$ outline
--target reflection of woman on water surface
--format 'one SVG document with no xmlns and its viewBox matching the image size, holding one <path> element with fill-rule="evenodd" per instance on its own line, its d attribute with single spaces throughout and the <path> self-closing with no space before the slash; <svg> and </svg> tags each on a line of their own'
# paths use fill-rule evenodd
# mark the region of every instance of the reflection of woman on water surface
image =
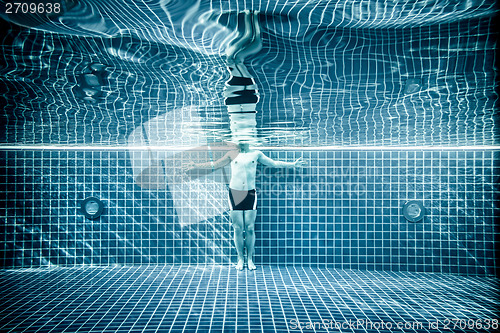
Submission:
<svg viewBox="0 0 500 333">
<path fill-rule="evenodd" d="M 236 268 L 242 271 L 245 261 L 245 247 L 248 270 L 252 270 L 256 268 L 253 261 L 255 238 L 254 230 L 256 215 L 256 196 L 255 183 L 257 163 L 273 167 L 301 167 L 306 163 L 300 158 L 294 162 L 286 162 L 276 161 L 264 155 L 260 150 L 250 149 L 250 143 L 255 142 L 256 126 L 256 108 L 259 98 L 257 87 L 253 78 L 244 63 L 245 58 L 258 52 L 262 47 L 258 17 L 258 12 L 245 11 L 238 14 L 238 36 L 226 50 L 227 66 L 231 76 L 224 89 L 225 104 L 231 119 L 231 129 L 233 141 L 238 142 L 239 149 L 232 150 L 217 161 L 199 164 L 191 163 L 190 168 L 209 168 L 217 169 L 231 163 L 231 177 L 229 188 L 230 214 L 234 231 L 234 241 L 238 256 Z"/>
</svg>

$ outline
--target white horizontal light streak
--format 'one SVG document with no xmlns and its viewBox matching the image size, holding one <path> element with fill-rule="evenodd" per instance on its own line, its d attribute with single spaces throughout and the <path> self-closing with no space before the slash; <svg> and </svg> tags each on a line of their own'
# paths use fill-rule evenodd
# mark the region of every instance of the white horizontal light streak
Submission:
<svg viewBox="0 0 500 333">
<path fill-rule="evenodd" d="M 266 146 L 252 147 L 263 151 L 286 151 L 333 150 L 356 150 L 375 151 L 398 150 L 429 150 L 433 151 L 446 150 L 500 150 L 500 145 L 474 145 L 472 146 L 320 146 L 322 147 L 312 146 L 297 147 L 289 146 L 275 147 L 271 146 L 267 147 Z M 82 146 L 60 145 L 0 145 L 0 150 L 80 150 L 131 151 L 156 150 L 179 151 L 194 150 L 198 148 L 204 148 L 204 146 L 143 146 Z"/>
</svg>

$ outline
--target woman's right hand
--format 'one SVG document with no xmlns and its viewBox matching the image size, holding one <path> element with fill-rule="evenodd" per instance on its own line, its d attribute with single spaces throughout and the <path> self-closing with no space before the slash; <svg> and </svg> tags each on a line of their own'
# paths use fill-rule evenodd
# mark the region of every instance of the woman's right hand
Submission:
<svg viewBox="0 0 500 333">
<path fill-rule="evenodd" d="M 294 164 L 294 165 L 296 168 L 303 167 L 308 164 L 307 163 L 307 162 L 303 160 L 303 158 L 301 157 L 295 161 Z"/>
</svg>

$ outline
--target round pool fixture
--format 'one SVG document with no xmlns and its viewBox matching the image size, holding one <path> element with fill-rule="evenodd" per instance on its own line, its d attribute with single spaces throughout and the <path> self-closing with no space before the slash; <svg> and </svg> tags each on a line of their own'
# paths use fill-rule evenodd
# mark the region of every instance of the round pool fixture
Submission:
<svg viewBox="0 0 500 333">
<path fill-rule="evenodd" d="M 89 197 L 82 201 L 81 202 L 81 212 L 89 219 L 96 219 L 100 217 L 102 213 L 104 208 L 104 204 L 97 198 L 93 197 Z"/>
<path fill-rule="evenodd" d="M 403 207 L 403 214 L 406 219 L 411 222 L 417 222 L 423 219 L 425 215 L 425 208 L 422 203 L 422 202 L 416 200 L 412 200 L 407 202 L 406 202 Z"/>
</svg>

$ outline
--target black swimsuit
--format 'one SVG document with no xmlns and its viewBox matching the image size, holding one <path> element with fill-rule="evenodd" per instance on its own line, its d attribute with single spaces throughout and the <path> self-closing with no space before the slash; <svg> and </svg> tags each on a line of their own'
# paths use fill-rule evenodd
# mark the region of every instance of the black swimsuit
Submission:
<svg viewBox="0 0 500 333">
<path fill-rule="evenodd" d="M 256 197 L 256 189 L 246 190 L 237 190 L 229 188 L 229 198 L 231 210 L 255 210 L 257 202 Z"/>
</svg>

